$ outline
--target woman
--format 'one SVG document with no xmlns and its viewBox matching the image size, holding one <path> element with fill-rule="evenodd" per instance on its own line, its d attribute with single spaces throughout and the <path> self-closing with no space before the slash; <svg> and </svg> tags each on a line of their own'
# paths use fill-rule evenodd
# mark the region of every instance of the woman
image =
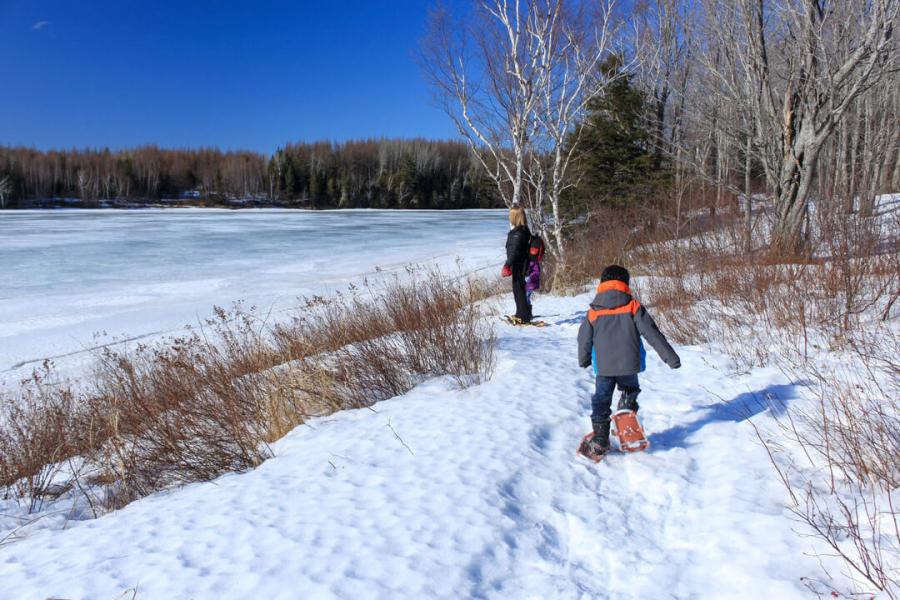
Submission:
<svg viewBox="0 0 900 600">
<path fill-rule="evenodd" d="M 511 228 L 508 234 L 506 245 L 507 258 L 503 272 L 512 276 L 512 287 L 516 305 L 515 317 L 523 322 L 530 322 L 532 318 L 531 307 L 527 300 L 525 279 L 531 235 L 528 227 L 524 208 L 513 206 L 509 212 L 509 219 Z"/>
</svg>

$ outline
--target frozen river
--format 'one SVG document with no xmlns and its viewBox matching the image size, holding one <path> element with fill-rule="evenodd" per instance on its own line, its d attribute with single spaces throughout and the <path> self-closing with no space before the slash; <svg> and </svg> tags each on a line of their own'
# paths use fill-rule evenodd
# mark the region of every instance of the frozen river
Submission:
<svg viewBox="0 0 900 600">
<path fill-rule="evenodd" d="M 342 289 L 382 270 L 398 270 L 410 263 L 436 262 L 451 271 L 460 257 L 466 270 L 503 263 L 506 228 L 504 211 L 353 211 L 315 212 L 269 209 L 236 211 L 205 209 L 161 209 L 133 211 L 0 211 L 0 383 L 26 373 L 42 359 L 55 356 L 60 364 L 88 359 L 85 350 L 110 341 L 110 337 L 139 337 L 173 331 L 210 315 L 213 305 L 226 306 L 237 300 L 275 311 L 296 304 L 299 296 Z"/>
</svg>

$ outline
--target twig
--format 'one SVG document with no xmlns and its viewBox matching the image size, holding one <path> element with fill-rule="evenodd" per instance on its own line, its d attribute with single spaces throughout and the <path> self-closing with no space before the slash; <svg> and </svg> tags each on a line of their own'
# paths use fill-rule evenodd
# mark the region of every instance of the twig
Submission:
<svg viewBox="0 0 900 600">
<path fill-rule="evenodd" d="M 6 543 L 12 543 L 7 541 L 17 535 L 19 531 L 24 529 L 45 517 L 66 512 L 66 509 L 62 509 L 45 513 L 34 518 L 9 532 L 7 535 L 0 539 L 0 548 Z M 16 539 L 11 540 L 16 542 Z"/>
<path fill-rule="evenodd" d="M 81 484 L 79 475 L 81 470 L 75 470 L 71 456 L 68 460 L 69 466 L 73 474 L 73 479 L 78 489 L 86 499 L 88 503 L 94 518 L 97 518 L 98 514 L 91 497 Z"/>
<path fill-rule="evenodd" d="M 405 442 L 397 433 L 394 429 L 391 424 L 391 418 L 388 419 L 387 427 L 391 430 L 394 435 L 409 452 L 410 454 L 414 456 L 414 452 L 411 449 Z"/>
</svg>

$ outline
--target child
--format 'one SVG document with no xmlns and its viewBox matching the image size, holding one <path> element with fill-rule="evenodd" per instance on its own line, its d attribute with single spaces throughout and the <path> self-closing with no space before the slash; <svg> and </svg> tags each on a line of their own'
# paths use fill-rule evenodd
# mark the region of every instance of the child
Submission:
<svg viewBox="0 0 900 600">
<path fill-rule="evenodd" d="M 645 369 L 645 353 L 641 339 L 643 335 L 669 368 L 676 369 L 681 366 L 679 358 L 644 307 L 634 299 L 629 287 L 630 275 L 626 269 L 618 265 L 610 265 L 603 270 L 596 295 L 578 332 L 578 345 L 579 365 L 584 368 L 593 365 L 596 378 L 596 386 L 592 401 L 592 413 L 591 418 L 594 435 L 588 443 L 588 452 L 599 455 L 608 452 L 612 395 L 616 386 L 622 393 L 617 409 L 638 410 L 637 397 L 640 391 L 637 374 Z"/>
<path fill-rule="evenodd" d="M 529 259 L 525 274 L 525 280 L 526 300 L 529 307 L 532 307 L 532 298 L 534 291 L 540 288 L 540 283 L 541 271 L 540 262 L 543 258 L 544 248 L 543 244 L 538 237 L 537 242 L 533 242 L 529 250 Z"/>
</svg>

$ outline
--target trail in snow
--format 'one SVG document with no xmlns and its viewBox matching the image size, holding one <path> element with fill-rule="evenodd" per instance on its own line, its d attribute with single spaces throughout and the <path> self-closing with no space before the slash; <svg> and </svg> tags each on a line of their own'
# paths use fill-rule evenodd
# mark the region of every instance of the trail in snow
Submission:
<svg viewBox="0 0 900 600">
<path fill-rule="evenodd" d="M 641 417 L 653 447 L 643 454 L 612 454 L 595 466 L 575 457 L 575 446 L 589 427 L 591 374 L 577 367 L 574 337 L 589 296 L 537 299 L 538 312 L 551 315 L 548 328 L 514 328 L 499 323 L 498 365 L 491 382 L 458 391 L 445 379 L 425 383 L 407 394 L 366 409 L 341 413 L 301 426 L 275 445 L 276 456 L 252 472 L 154 495 L 100 519 L 71 523 L 66 530 L 45 529 L 0 550 L 0 596 L 8 598 L 112 598 L 137 585 L 139 598 L 686 598 L 806 598 L 800 577 L 818 575 L 818 564 L 782 509 L 783 493 L 745 418 L 760 410 L 756 400 L 769 393 L 789 402 L 797 391 L 777 370 L 761 369 L 743 377 L 728 373 L 728 360 L 703 348 L 678 348 L 684 367 L 672 372 L 652 352 L 642 378 Z"/>
</svg>

